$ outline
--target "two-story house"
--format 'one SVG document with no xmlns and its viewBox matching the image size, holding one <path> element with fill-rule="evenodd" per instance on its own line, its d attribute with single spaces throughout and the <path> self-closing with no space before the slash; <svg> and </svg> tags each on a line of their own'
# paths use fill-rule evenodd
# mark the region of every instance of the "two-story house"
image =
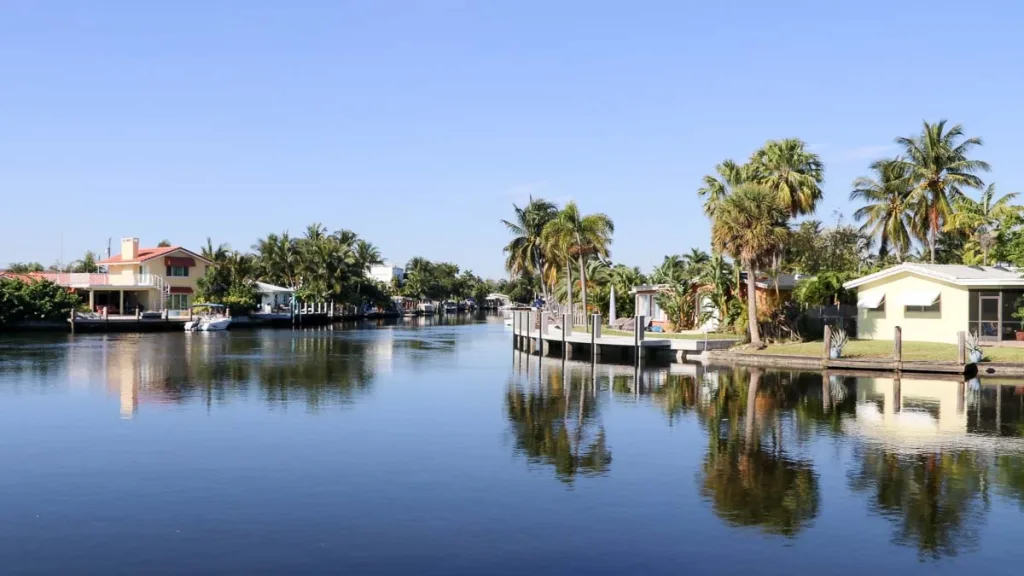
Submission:
<svg viewBox="0 0 1024 576">
<path fill-rule="evenodd" d="M 121 253 L 98 262 L 107 268 L 107 274 L 89 274 L 89 279 L 70 279 L 73 286 L 81 291 L 87 291 L 90 308 L 95 310 L 104 307 L 111 313 L 132 313 L 136 310 L 157 311 L 168 310 L 171 315 L 187 310 L 193 301 L 198 279 L 204 276 L 206 269 L 212 262 L 193 252 L 178 246 L 147 248 L 140 248 L 138 238 L 123 238 L 121 242 Z"/>
</svg>

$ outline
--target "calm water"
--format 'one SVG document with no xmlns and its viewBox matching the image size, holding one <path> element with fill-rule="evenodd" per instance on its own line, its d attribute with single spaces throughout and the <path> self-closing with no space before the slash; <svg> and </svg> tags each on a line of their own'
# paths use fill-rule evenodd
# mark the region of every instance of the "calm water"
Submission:
<svg viewBox="0 0 1024 576">
<path fill-rule="evenodd" d="M 536 358 L 514 353 L 501 322 L 423 327 L 401 326 L 354 330 L 88 336 L 4 337 L 0 341 L 0 561 L 2 573 L 221 573 L 474 574 L 839 573 L 1019 573 L 1024 527 L 1024 383 L 841 378 L 790 372 L 754 373 L 680 365 L 646 370 Z"/>
</svg>

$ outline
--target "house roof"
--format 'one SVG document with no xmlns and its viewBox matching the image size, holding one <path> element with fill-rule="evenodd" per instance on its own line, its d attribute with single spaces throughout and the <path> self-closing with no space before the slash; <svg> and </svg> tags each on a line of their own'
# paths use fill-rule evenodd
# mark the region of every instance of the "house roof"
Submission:
<svg viewBox="0 0 1024 576">
<path fill-rule="evenodd" d="M 282 287 L 267 283 L 258 281 L 254 283 L 260 293 L 293 293 L 296 289 Z"/>
<path fill-rule="evenodd" d="M 844 284 L 844 288 L 851 289 L 899 274 L 905 273 L 962 286 L 1024 286 L 1024 279 L 1018 271 L 999 266 L 980 266 L 904 263 L 863 277 L 855 279 Z"/>
<path fill-rule="evenodd" d="M 630 291 L 631 294 L 634 294 L 644 292 L 659 292 L 669 287 L 669 284 L 645 284 L 643 285 L 634 286 Z"/>
<path fill-rule="evenodd" d="M 757 280 L 755 284 L 757 288 L 766 289 L 774 289 L 777 285 L 780 290 L 794 290 L 799 281 L 810 277 L 805 275 L 784 273 L 775 278 L 762 278 Z"/>
<path fill-rule="evenodd" d="M 7 271 L 0 271 L 0 278 L 4 278 L 26 282 L 36 282 L 44 278 L 39 273 L 35 272 L 31 273 L 19 273 Z"/>
<path fill-rule="evenodd" d="M 136 258 L 129 260 L 123 260 L 121 254 L 99 261 L 98 264 L 103 265 L 110 264 L 139 263 L 163 256 L 176 251 L 182 251 L 187 253 L 193 257 L 207 263 L 212 263 L 211 261 L 193 252 L 179 246 L 172 246 L 170 247 L 140 248 Z"/>
</svg>

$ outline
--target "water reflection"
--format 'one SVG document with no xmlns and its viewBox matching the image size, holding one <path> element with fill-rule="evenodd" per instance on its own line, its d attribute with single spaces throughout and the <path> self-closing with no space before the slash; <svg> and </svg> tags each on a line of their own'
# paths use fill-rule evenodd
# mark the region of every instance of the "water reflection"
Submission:
<svg viewBox="0 0 1024 576">
<path fill-rule="evenodd" d="M 124 420 L 135 417 L 141 404 L 185 404 L 199 401 L 210 407 L 255 395 L 271 406 L 285 406 L 297 401 L 314 413 L 324 405 L 346 404 L 369 389 L 378 375 L 391 372 L 396 358 L 414 364 L 453 357 L 459 340 L 442 326 L 466 324 L 468 318 L 455 319 L 411 319 L 410 326 L 433 326 L 432 331 L 394 330 L 395 321 L 375 323 L 376 330 L 340 330 L 320 328 L 223 333 L 184 333 L 91 335 L 83 337 L 52 335 L 18 337 L 0 341 L 0 378 L 14 383 L 29 382 L 38 387 L 52 387 L 61 380 L 54 375 L 61 372 L 72 387 L 99 385 L 120 399 L 119 414 Z"/>
<path fill-rule="evenodd" d="M 596 382 L 593 371 L 588 375 L 579 364 L 572 366 L 568 363 L 538 363 L 531 379 L 514 378 L 509 381 L 505 397 L 505 408 L 517 452 L 526 456 L 531 463 L 551 466 L 559 480 L 571 484 L 578 475 L 591 476 L 602 475 L 608 471 L 612 460 L 612 456 L 598 410 Z M 528 356 L 524 362 L 528 365 Z"/>
<path fill-rule="evenodd" d="M 869 570 L 915 557 L 957 568 L 991 569 L 992 558 L 1013 557 L 1018 513 L 1024 510 L 1024 390 L 1018 381 L 901 378 L 689 365 L 635 366 L 566 361 L 510 351 L 504 327 L 433 326 L 429 329 L 381 326 L 368 330 L 311 330 L 191 334 L 0 338 L 0 402 L 1 454 L 12 469 L 0 479 L 0 503 L 22 520 L 1 533 L 0 549 L 22 550 L 53 537 L 67 520 L 105 518 L 112 533 L 160 535 L 130 550 L 163 550 L 167 517 L 175 517 L 216 547 L 218 533 L 234 534 L 233 547 L 250 541 L 253 525 L 300 554 L 314 554 L 302 546 L 333 530 L 353 547 L 326 546 L 330 560 L 352 560 L 350 549 L 371 550 L 379 564 L 401 543 L 420 541 L 442 557 L 472 562 L 463 551 L 514 559 L 516 550 L 536 548 L 555 573 L 644 571 L 629 563 L 603 565 L 615 556 L 650 559 L 652 572 L 669 572 L 687 560 L 699 567 L 720 566 L 722 550 L 705 543 L 727 541 L 744 569 L 764 561 L 787 573 L 795 570 L 790 546 L 803 546 L 798 562 L 831 560 L 852 542 L 870 542 L 870 553 L 843 557 L 849 571 Z M 256 514 L 203 531 L 212 509 L 220 519 L 238 518 L 240 509 Z M 500 569 L 480 563 L 447 567 L 453 572 L 491 573 Z M 90 544 L 76 535 L 94 529 L 81 523 L 61 543 Z M 325 430 L 359 441 L 339 441 L 324 449 Z M 245 549 L 252 555 L 272 545 L 269 538 Z M 40 525 L 39 510 L 48 510 L 51 524 Z M 739 530 L 754 538 L 720 539 Z M 132 523 L 130 507 L 147 511 Z"/>
<path fill-rule="evenodd" d="M 788 426 L 779 411 L 785 407 L 786 393 L 793 389 L 777 385 L 762 386 L 762 371 L 755 369 L 744 375 L 743 371 L 735 370 L 719 374 L 719 383 L 706 407 L 700 414 L 708 434 L 708 448 L 699 480 L 701 495 L 710 501 L 716 514 L 731 525 L 757 527 L 766 533 L 793 536 L 808 526 L 817 515 L 820 502 L 818 477 L 811 462 L 787 453 L 784 440 Z"/>
</svg>

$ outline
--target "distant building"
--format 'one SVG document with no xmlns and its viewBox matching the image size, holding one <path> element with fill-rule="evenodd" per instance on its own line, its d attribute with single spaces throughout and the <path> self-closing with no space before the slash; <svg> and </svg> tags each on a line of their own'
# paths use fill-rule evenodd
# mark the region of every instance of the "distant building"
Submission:
<svg viewBox="0 0 1024 576">
<path fill-rule="evenodd" d="M 404 269 L 391 263 L 385 263 L 380 265 L 375 265 L 370 268 L 369 276 L 374 279 L 385 284 L 390 285 L 395 278 L 400 282 L 404 280 Z"/>
</svg>

